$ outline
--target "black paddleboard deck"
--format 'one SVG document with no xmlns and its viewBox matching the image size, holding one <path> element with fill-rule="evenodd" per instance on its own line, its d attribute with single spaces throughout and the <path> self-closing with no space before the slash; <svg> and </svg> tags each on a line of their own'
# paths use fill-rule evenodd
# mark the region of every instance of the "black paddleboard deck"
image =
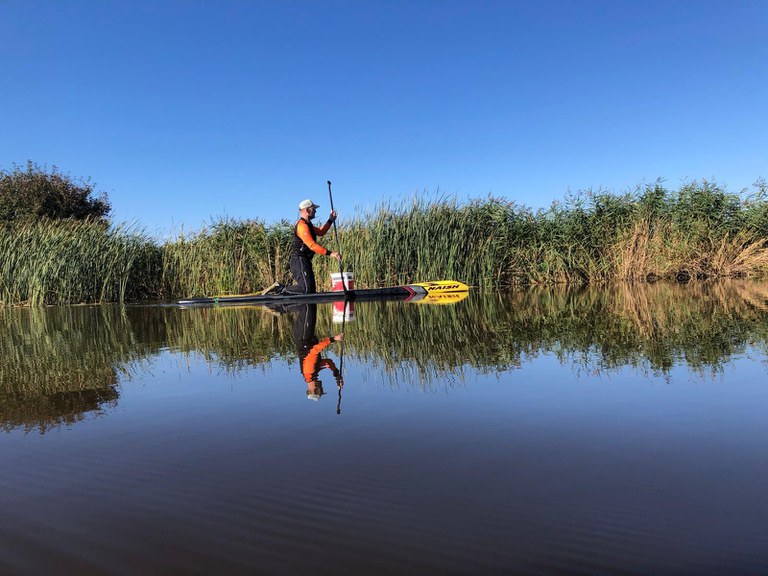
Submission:
<svg viewBox="0 0 768 576">
<path fill-rule="evenodd" d="M 368 300 L 419 300 L 428 296 L 464 293 L 468 291 L 468 286 L 460 282 L 454 281 L 437 281 L 390 287 L 328 292 L 321 292 L 309 294 L 253 294 L 227 295 L 184 299 L 177 301 L 179 305 L 187 306 L 206 305 L 258 304 L 313 303 L 349 300 L 361 301 Z"/>
</svg>

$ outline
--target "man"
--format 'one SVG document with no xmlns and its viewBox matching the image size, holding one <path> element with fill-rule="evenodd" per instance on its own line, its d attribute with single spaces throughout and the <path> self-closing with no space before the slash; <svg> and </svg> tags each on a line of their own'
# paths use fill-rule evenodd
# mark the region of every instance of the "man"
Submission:
<svg viewBox="0 0 768 576">
<path fill-rule="evenodd" d="M 299 205 L 299 219 L 294 228 L 294 235 L 290 258 L 290 269 L 296 284 L 284 288 L 281 292 L 289 294 L 310 294 L 316 292 L 316 283 L 312 263 L 312 259 L 315 254 L 330 256 L 341 262 L 341 256 L 339 252 L 326 249 L 317 242 L 317 237 L 325 235 L 337 217 L 337 211 L 332 211 L 329 218 L 321 228 L 315 227 L 311 221 L 315 217 L 316 209 L 320 206 L 308 199 L 304 199 Z"/>
</svg>

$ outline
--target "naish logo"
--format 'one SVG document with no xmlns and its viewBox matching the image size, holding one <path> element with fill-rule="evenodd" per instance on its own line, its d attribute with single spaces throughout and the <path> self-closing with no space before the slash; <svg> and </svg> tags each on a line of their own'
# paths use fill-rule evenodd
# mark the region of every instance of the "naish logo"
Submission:
<svg viewBox="0 0 768 576">
<path fill-rule="evenodd" d="M 460 284 L 449 284 L 445 285 L 441 284 L 431 283 L 426 286 L 428 291 L 447 291 L 456 290 L 460 288 Z"/>
</svg>

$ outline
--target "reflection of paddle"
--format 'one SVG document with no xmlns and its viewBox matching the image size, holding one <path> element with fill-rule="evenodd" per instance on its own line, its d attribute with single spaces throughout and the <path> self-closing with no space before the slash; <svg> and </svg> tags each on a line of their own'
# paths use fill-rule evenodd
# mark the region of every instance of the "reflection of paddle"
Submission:
<svg viewBox="0 0 768 576">
<path fill-rule="evenodd" d="M 344 347 L 344 342 L 346 335 L 342 339 L 340 357 L 339 372 L 340 380 L 343 384 L 343 370 Z M 337 416 L 341 413 L 342 384 L 338 384 Z M 345 322 L 347 311 L 348 302 L 346 299 L 344 303 L 344 308 L 342 320 L 342 334 L 345 334 Z"/>
<path fill-rule="evenodd" d="M 343 267 L 343 264 L 340 257 L 339 264 L 339 269 L 343 290 L 346 297 L 348 294 L 348 290 L 345 279 Z M 333 224 L 334 236 L 337 248 L 337 252 L 341 255 L 340 248 L 337 233 L 336 220 L 334 217 Z M 331 187 L 331 180 L 327 181 L 329 193 L 331 212 L 334 212 L 334 208 L 333 203 Z"/>
</svg>

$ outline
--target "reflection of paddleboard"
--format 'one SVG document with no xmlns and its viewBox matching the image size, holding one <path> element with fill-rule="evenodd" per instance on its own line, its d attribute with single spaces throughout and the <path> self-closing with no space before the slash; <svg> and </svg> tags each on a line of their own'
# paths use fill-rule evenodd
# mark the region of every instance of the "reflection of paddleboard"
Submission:
<svg viewBox="0 0 768 576">
<path fill-rule="evenodd" d="M 178 300 L 178 304 L 187 306 L 194 305 L 221 305 L 246 303 L 253 304 L 288 303 L 305 303 L 352 300 L 382 300 L 393 299 L 411 301 L 417 301 L 429 297 L 446 296 L 452 294 L 466 294 L 469 289 L 467 285 L 457 281 L 450 281 L 442 280 L 391 287 L 342 291 L 324 292 L 309 294 L 258 294 L 228 295 Z"/>
<path fill-rule="evenodd" d="M 429 293 L 420 298 L 410 300 L 414 302 L 432 304 L 452 304 L 465 299 L 468 295 L 468 291 L 463 292 L 447 292 Z"/>
</svg>

